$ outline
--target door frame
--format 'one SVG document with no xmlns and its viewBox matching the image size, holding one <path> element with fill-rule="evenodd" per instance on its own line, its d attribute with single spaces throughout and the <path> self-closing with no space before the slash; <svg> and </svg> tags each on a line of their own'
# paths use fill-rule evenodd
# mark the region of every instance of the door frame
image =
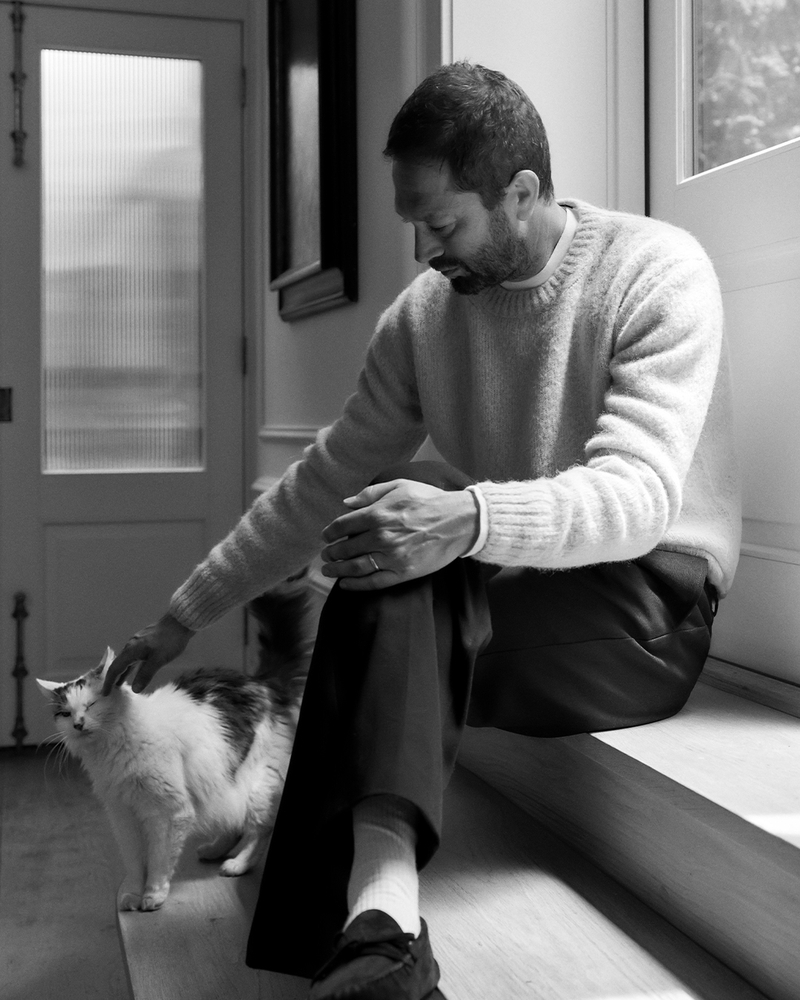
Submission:
<svg viewBox="0 0 800 1000">
<path fill-rule="evenodd" d="M 264 122 L 267 38 L 264 5 L 244 0 L 23 0 L 23 14 L 26 8 L 71 8 L 116 14 L 137 14 L 194 20 L 207 19 L 237 23 L 240 27 L 242 78 L 241 161 L 242 270 L 241 281 L 241 311 L 243 383 L 241 419 L 242 477 L 239 488 L 239 506 L 243 510 L 252 499 L 250 485 L 255 478 L 258 414 L 263 411 L 260 373 L 262 361 L 261 337 L 255 334 L 263 329 L 267 266 L 265 231 L 266 150 L 267 138 Z M 29 707 L 36 696 L 31 682 L 35 664 L 12 663 L 10 657 L 6 669 L 24 672 L 23 686 L 25 706 Z M 13 644 L 13 635 L 19 624 L 24 638 L 25 623 L 14 619 L 14 607 L 0 609 L 3 619 L 0 631 L 7 631 L 11 639 L 5 645 L 10 650 Z M 0 17 L 10 17 L 13 0 L 0 0 Z M 12 157 L 12 143 L 8 138 L 5 156 Z M 0 743 L 6 745 L 10 734 L 2 733 Z M 247 642 L 246 624 L 242 629 Z"/>
</svg>

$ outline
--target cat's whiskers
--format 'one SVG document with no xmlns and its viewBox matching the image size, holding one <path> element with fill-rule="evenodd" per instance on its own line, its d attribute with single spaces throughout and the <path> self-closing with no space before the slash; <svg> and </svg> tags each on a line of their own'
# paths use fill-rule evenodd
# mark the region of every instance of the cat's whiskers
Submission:
<svg viewBox="0 0 800 1000">
<path fill-rule="evenodd" d="M 45 759 L 45 769 L 54 753 L 56 755 L 56 759 L 58 763 L 58 776 L 62 777 L 64 766 L 69 757 L 69 751 L 66 742 L 66 734 L 62 732 L 56 732 L 42 740 L 42 745 L 47 744 L 52 744 Z"/>
</svg>

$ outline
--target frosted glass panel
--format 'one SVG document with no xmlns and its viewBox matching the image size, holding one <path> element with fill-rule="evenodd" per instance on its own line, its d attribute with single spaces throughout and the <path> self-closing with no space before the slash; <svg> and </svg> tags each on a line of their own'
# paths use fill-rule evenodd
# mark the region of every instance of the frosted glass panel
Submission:
<svg viewBox="0 0 800 1000">
<path fill-rule="evenodd" d="M 203 466 L 203 366 L 201 295 L 203 280 L 202 200 L 203 196 L 201 66 L 197 61 L 96 53 L 47 50 L 42 51 L 43 367 L 43 468 L 46 473 L 199 469 Z"/>
</svg>

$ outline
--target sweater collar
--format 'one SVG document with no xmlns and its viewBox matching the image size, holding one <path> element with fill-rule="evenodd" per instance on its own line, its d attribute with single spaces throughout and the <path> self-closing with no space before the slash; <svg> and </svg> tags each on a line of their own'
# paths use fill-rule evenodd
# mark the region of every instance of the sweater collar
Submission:
<svg viewBox="0 0 800 1000">
<path fill-rule="evenodd" d="M 592 246 L 599 237 L 603 211 L 577 199 L 559 199 L 559 204 L 573 211 L 577 220 L 577 227 L 565 255 L 554 271 L 545 282 L 533 288 L 510 290 L 501 286 L 490 288 L 471 296 L 460 296 L 480 310 L 510 317 L 523 316 L 555 301 L 564 288 L 574 280 L 581 265 L 591 253 Z"/>
</svg>

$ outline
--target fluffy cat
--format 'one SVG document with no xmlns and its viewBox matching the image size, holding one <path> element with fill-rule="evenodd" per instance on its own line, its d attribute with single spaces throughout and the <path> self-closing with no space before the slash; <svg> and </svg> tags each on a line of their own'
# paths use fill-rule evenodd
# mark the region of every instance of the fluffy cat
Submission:
<svg viewBox="0 0 800 1000">
<path fill-rule="evenodd" d="M 261 653 L 258 671 L 254 678 L 234 671 L 203 668 L 189 672 L 152 691 L 135 694 L 127 683 L 102 696 L 103 677 L 115 654 L 109 649 L 99 667 L 70 682 L 36 681 L 52 703 L 58 733 L 55 739 L 81 762 L 90 777 L 96 794 L 105 805 L 127 872 L 119 903 L 126 910 L 156 910 L 165 903 L 174 871 L 188 836 L 199 831 L 209 838 L 197 851 L 202 860 L 223 859 L 219 874 L 236 877 L 255 867 L 265 854 L 287 770 L 308 662 L 309 645 L 305 631 L 306 593 L 294 586 L 269 591 L 249 605 L 260 624 Z"/>
</svg>

